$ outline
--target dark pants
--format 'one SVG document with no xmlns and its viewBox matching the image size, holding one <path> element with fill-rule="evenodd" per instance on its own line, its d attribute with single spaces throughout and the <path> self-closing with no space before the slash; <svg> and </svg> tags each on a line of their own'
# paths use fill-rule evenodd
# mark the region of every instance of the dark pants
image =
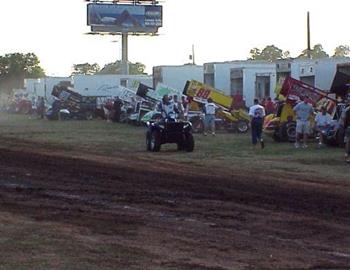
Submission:
<svg viewBox="0 0 350 270">
<path fill-rule="evenodd" d="M 263 119 L 261 118 L 253 118 L 251 122 L 251 129 L 252 141 L 253 145 L 256 145 L 258 141 L 259 141 L 263 138 L 262 137 Z"/>
<path fill-rule="evenodd" d="M 112 117 L 113 122 L 120 122 L 121 116 L 121 111 L 120 109 L 116 109 L 114 112 L 113 119 Z"/>
</svg>

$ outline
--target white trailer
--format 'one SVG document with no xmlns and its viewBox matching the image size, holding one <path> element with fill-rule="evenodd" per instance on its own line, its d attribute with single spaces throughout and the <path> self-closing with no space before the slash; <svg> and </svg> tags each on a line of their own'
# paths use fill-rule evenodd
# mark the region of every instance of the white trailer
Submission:
<svg viewBox="0 0 350 270">
<path fill-rule="evenodd" d="M 350 64 L 350 58 L 344 57 L 335 58 L 309 59 L 294 59 L 291 63 L 291 77 L 304 82 L 322 90 L 329 91 L 331 87 L 337 68 L 337 64 Z"/>
<path fill-rule="evenodd" d="M 166 85 L 172 88 L 182 92 L 188 80 L 194 80 L 198 81 L 203 82 L 203 66 L 188 64 L 189 65 L 171 66 L 157 66 L 153 67 L 153 88 L 156 88 L 159 83 Z"/>
<path fill-rule="evenodd" d="M 71 77 L 43 77 L 45 78 L 32 79 L 28 79 L 28 78 L 24 80 L 24 86 L 28 95 L 36 97 L 40 96 L 45 98 L 45 99 L 48 103 L 52 103 L 53 99 L 51 95 L 52 90 L 55 85 L 59 84 L 63 84 L 68 85 L 72 83 Z"/>
<path fill-rule="evenodd" d="M 84 96 L 117 96 L 119 93 L 119 86 L 130 88 L 128 89 L 133 89 L 137 88 L 139 82 L 149 86 L 153 85 L 152 84 L 152 76 L 144 75 L 116 75 L 73 75 L 73 81 L 74 89 Z"/>
<path fill-rule="evenodd" d="M 204 64 L 204 83 L 222 91 L 227 95 L 231 96 L 236 95 L 242 95 L 245 99 L 248 106 L 252 105 L 254 98 L 275 97 L 276 79 L 276 65 L 277 64 L 265 61 L 251 61 L 246 61 L 217 62 Z"/>
</svg>

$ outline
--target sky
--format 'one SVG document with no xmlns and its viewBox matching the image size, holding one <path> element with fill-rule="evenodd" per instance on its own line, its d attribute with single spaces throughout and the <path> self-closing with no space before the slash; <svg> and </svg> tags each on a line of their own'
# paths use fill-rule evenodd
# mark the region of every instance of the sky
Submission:
<svg viewBox="0 0 350 270">
<path fill-rule="evenodd" d="M 163 6 L 163 26 L 159 31 L 159 35 L 152 37 L 138 36 L 129 38 L 129 61 L 145 63 L 147 72 L 151 74 L 153 65 L 181 65 L 188 62 L 194 43 L 196 64 L 247 59 L 250 49 L 257 47 L 261 49 L 272 44 L 284 50 L 289 50 L 292 56 L 297 56 L 306 46 L 306 13 L 310 10 L 311 20 L 311 45 L 321 43 L 328 54 L 333 54 L 335 47 L 344 44 L 350 45 L 349 16 L 350 0 L 246 0 L 242 1 L 228 0 L 165 0 L 160 2 Z M 86 35 L 90 30 L 86 23 L 86 2 L 82 0 L 22 0 L 18 1 L 0 0 L 1 7 L 0 26 L 1 24 L 0 55 L 18 52 L 24 53 L 33 52 L 40 58 L 41 65 L 49 76 L 70 76 L 73 64 L 84 63 L 97 63 L 102 67 L 121 58 L 121 36 L 96 36 Z"/>
</svg>

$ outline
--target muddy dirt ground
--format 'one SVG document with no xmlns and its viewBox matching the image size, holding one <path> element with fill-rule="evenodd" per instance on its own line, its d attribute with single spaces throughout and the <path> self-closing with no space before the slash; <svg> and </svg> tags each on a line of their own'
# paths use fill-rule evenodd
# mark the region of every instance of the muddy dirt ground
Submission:
<svg viewBox="0 0 350 270">
<path fill-rule="evenodd" d="M 74 157 L 36 152 L 2 149 L 0 153 L 0 214 L 25 218 L 45 227 L 48 223 L 66 232 L 72 242 L 89 243 L 78 248 L 71 247 L 66 256 L 74 258 L 74 267 L 64 268 L 58 260 L 52 269 L 85 269 L 83 260 L 87 257 L 101 269 L 205 269 L 209 270 L 238 269 L 350 269 L 350 182 L 333 180 L 321 181 L 304 176 L 260 175 L 252 169 L 244 171 L 215 171 L 207 169 L 193 168 L 173 163 L 157 163 L 139 160 L 131 156 L 112 159 L 94 156 Z M 94 247 L 106 246 L 109 250 L 95 252 Z"/>
</svg>

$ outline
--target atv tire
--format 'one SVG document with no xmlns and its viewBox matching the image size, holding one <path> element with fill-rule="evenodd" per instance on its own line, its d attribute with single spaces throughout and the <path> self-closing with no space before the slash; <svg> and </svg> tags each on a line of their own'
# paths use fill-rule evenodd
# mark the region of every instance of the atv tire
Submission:
<svg viewBox="0 0 350 270">
<path fill-rule="evenodd" d="M 179 143 L 177 143 L 177 149 L 178 151 L 182 151 L 185 150 L 185 147 L 183 142 Z"/>
<path fill-rule="evenodd" d="M 155 130 L 151 132 L 150 141 L 150 151 L 155 152 L 159 152 L 161 147 L 161 135 L 159 131 Z"/>
<path fill-rule="evenodd" d="M 193 135 L 190 133 L 186 134 L 185 133 L 185 138 L 186 138 L 184 146 L 184 150 L 186 150 L 188 152 L 193 152 L 195 144 Z"/>
</svg>

